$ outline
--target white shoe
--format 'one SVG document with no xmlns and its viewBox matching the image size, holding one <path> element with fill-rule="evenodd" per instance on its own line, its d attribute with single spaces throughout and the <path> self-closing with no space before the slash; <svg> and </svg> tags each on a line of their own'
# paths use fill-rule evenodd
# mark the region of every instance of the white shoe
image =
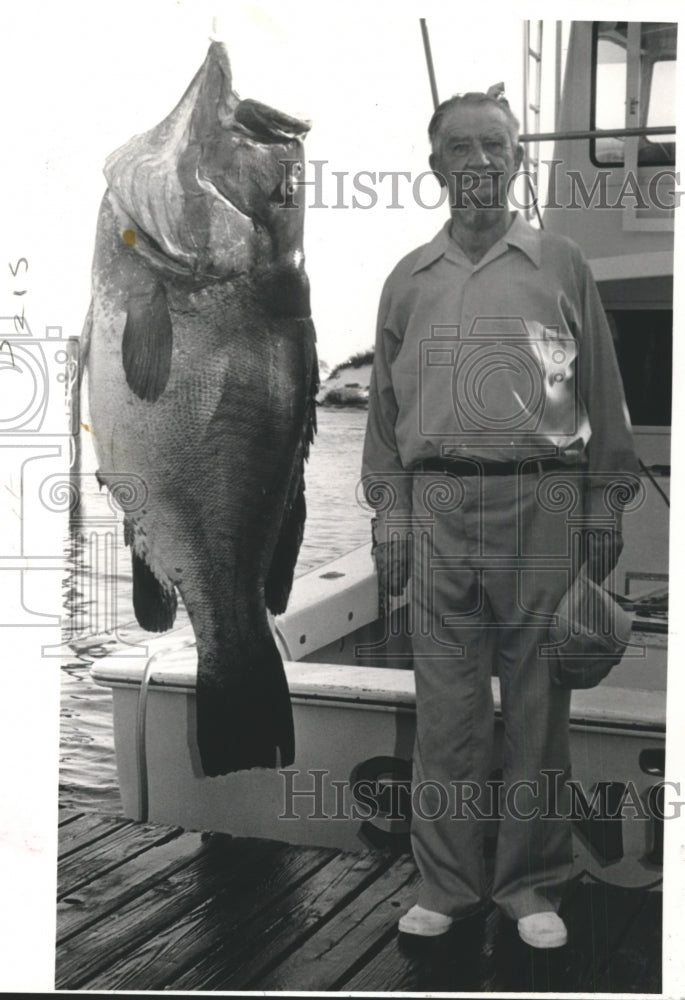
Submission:
<svg viewBox="0 0 685 1000">
<path fill-rule="evenodd" d="M 426 937 L 435 937 L 447 932 L 453 924 L 453 919 L 444 914 L 426 909 L 416 904 L 409 911 L 400 918 L 398 925 L 399 932 Z"/>
<path fill-rule="evenodd" d="M 568 931 L 563 921 L 554 911 L 546 911 L 526 916 L 518 920 L 518 933 L 522 940 L 531 947 L 538 948 L 555 948 L 564 946 L 568 940 Z"/>
</svg>

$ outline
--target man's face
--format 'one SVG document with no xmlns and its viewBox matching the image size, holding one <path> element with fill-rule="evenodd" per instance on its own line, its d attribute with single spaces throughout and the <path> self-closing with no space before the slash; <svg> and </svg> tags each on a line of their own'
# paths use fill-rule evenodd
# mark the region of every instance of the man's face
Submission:
<svg viewBox="0 0 685 1000">
<path fill-rule="evenodd" d="M 514 144 L 508 119 L 504 111 L 490 104 L 453 107 L 444 117 L 430 157 L 430 164 L 442 186 L 447 186 L 451 213 L 459 212 L 460 221 L 476 226 L 487 224 L 488 220 L 507 210 L 507 191 L 510 180 L 519 168 L 523 153 L 522 146 Z"/>
</svg>

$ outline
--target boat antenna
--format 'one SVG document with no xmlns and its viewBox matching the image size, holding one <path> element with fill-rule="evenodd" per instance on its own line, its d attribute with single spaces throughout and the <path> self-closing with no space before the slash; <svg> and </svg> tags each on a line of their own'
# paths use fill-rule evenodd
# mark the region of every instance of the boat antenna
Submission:
<svg viewBox="0 0 685 1000">
<path fill-rule="evenodd" d="M 439 101 L 431 50 L 429 35 L 425 18 L 420 18 L 420 24 L 425 54 L 430 85 L 434 108 L 438 108 Z"/>
</svg>

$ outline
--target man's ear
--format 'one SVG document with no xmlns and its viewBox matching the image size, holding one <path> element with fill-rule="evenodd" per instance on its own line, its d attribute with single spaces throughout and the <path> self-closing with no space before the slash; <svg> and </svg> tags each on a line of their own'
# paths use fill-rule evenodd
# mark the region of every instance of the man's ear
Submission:
<svg viewBox="0 0 685 1000">
<path fill-rule="evenodd" d="M 516 148 L 515 153 L 515 165 L 517 171 L 520 167 L 524 156 L 524 149 L 523 145 L 519 143 Z"/>
<path fill-rule="evenodd" d="M 438 171 L 436 166 L 437 160 L 436 154 L 432 152 L 429 156 L 429 164 L 434 175 L 438 181 L 441 188 L 446 187 L 447 183 L 445 178 L 443 174 L 439 171 Z"/>
</svg>

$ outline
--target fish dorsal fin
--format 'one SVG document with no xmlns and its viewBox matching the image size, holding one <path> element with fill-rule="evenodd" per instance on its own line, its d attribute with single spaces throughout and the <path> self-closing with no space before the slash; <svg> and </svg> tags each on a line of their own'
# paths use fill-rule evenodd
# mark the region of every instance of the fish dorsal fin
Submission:
<svg viewBox="0 0 685 1000">
<path fill-rule="evenodd" d="M 171 320 L 164 286 L 162 282 L 154 279 L 129 295 L 122 345 L 122 361 L 127 383 L 132 390 L 140 399 L 150 402 L 156 401 L 165 390 L 170 375 L 173 337 Z"/>
<path fill-rule="evenodd" d="M 293 581 L 295 568 L 303 537 L 306 514 L 304 467 L 316 430 L 316 397 L 319 387 L 318 364 L 314 356 L 311 372 L 298 453 L 295 463 L 279 535 L 265 583 L 265 601 L 270 611 L 275 614 L 282 614 L 286 609 Z M 307 325 L 312 325 L 310 320 L 306 320 Z"/>
</svg>

